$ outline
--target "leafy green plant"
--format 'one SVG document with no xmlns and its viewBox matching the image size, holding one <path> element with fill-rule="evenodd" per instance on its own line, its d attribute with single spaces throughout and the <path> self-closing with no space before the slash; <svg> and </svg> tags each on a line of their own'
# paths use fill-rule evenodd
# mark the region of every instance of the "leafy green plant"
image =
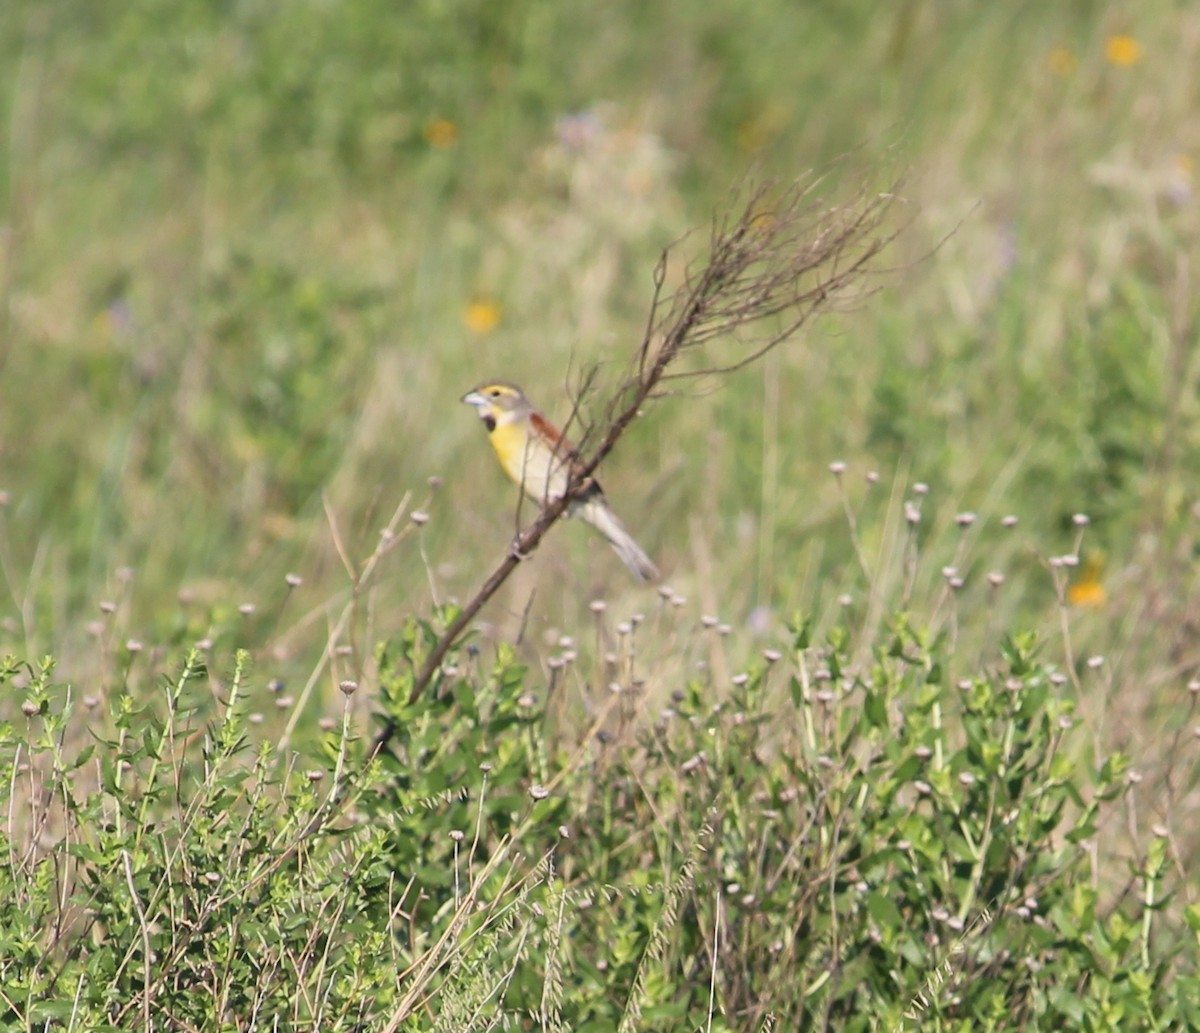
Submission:
<svg viewBox="0 0 1200 1033">
<path fill-rule="evenodd" d="M 334 1029 L 482 1029 L 497 1021 L 573 1030 L 803 1027 L 844 1029 L 1175 1028 L 1195 1020 L 1195 933 L 1165 910 L 1174 886 L 1161 836 L 1139 849 L 1128 895 L 1111 894 L 1107 845 L 1131 785 L 1127 759 L 1117 753 L 1094 760 L 1062 678 L 1031 635 L 1005 637 L 978 669 L 950 680 L 958 659 L 949 636 L 927 634 L 910 614 L 871 644 L 841 623 L 814 639 L 812 621 L 794 621 L 789 649 L 771 649 L 721 691 L 705 679 L 683 679 L 657 710 L 644 679 L 615 680 L 590 726 L 552 721 L 554 692 L 503 647 L 489 664 L 470 643 L 444 668 L 434 698 L 408 702 L 413 673 L 439 629 L 416 620 L 377 655 L 386 713 L 396 726 L 386 754 L 353 739 L 349 703 L 359 686 L 344 682 L 345 717 L 300 759 L 251 742 L 247 657 L 239 655 L 212 702 L 205 659 L 195 651 L 152 701 L 116 693 L 107 703 L 114 735 L 82 737 L 74 691 L 53 679 L 53 665 L 6 661 L 2 680 L 21 700 L 20 722 L 3 725 L 2 957 L 4 1019 L 24 1029 L 56 1022 L 64 1028 L 249 1027 L 269 1021 Z"/>
</svg>

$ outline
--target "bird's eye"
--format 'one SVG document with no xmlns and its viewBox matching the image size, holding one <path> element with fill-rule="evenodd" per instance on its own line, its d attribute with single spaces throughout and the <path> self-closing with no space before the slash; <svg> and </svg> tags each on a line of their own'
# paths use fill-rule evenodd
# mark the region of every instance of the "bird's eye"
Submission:
<svg viewBox="0 0 1200 1033">
<path fill-rule="evenodd" d="M 488 394 L 493 398 L 499 398 L 501 395 L 501 390 L 493 388 Z"/>
</svg>

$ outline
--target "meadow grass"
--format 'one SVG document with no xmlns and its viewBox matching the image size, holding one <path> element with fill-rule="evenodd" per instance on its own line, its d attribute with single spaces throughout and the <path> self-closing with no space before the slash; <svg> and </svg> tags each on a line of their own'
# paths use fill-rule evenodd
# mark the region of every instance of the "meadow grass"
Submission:
<svg viewBox="0 0 1200 1033">
<path fill-rule="evenodd" d="M 1194 262 L 1200 16 L 1172 6 L 905 4 L 599 5 L 583 10 L 509 2 L 263 6 L 14 0 L 0 9 L 0 374 L 0 534 L 5 910 L 0 1010 L 15 1028 L 211 1028 L 301 1023 L 327 1028 L 1168 1028 L 1197 1025 L 1195 828 L 1200 414 Z M 832 203 L 863 182 L 903 185 L 890 271 L 753 368 L 696 384 L 650 407 L 601 473 L 613 505 L 666 573 L 662 590 L 634 586 L 603 543 L 572 522 L 556 528 L 489 607 L 434 698 L 409 708 L 406 687 L 438 628 L 504 555 L 517 523 L 517 502 L 460 395 L 486 376 L 514 379 L 554 418 L 570 413 L 568 389 L 594 363 L 610 385 L 640 339 L 660 251 L 693 258 L 746 176 L 791 178 L 816 167 Z M 362 770 L 379 711 L 399 718 L 397 752 Z"/>
</svg>

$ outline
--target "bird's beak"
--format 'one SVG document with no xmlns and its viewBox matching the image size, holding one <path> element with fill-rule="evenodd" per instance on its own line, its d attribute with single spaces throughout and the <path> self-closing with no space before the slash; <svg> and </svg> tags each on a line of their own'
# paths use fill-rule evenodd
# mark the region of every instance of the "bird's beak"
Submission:
<svg viewBox="0 0 1200 1033">
<path fill-rule="evenodd" d="M 469 404 L 481 410 L 489 405 L 485 397 L 477 391 L 471 391 L 461 398 L 461 403 Z"/>
</svg>

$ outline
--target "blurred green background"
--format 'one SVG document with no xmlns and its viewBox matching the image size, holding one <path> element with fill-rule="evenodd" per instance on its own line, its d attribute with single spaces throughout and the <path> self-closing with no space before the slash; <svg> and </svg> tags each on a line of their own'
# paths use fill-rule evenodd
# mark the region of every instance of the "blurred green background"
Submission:
<svg viewBox="0 0 1200 1033">
<path fill-rule="evenodd" d="M 730 620 L 744 651 L 797 610 L 827 614 L 864 592 L 831 461 L 848 462 L 845 486 L 866 554 L 881 571 L 900 567 L 898 506 L 916 481 L 929 484 L 921 531 L 932 584 L 949 561 L 968 573 L 959 619 L 965 629 L 998 617 L 1054 629 L 1062 620 L 1047 558 L 1077 549 L 1076 512 L 1092 518 L 1069 602 L 1080 645 L 1111 657 L 1111 692 L 1151 744 L 1159 689 L 1177 689 L 1199 663 L 1196 532 L 1199 464 L 1195 159 L 1200 148 L 1200 11 L 1178 3 L 794 2 L 560 5 L 524 0 L 288 2 L 9 0 L 0 10 L 0 282 L 2 651 L 57 654 L 69 679 L 106 678 L 100 658 L 133 642 L 163 663 L 201 637 L 255 648 L 265 673 L 291 679 L 310 671 L 351 578 L 408 492 L 431 521 L 386 558 L 363 633 L 332 673 L 361 673 L 371 646 L 409 615 L 470 594 L 507 548 L 516 505 L 461 394 L 485 376 L 516 379 L 552 417 L 568 414 L 567 384 L 592 362 L 614 370 L 639 342 L 658 254 L 677 240 L 693 255 L 739 181 L 824 169 L 831 203 L 865 181 L 881 189 L 900 179 L 902 229 L 877 293 L 727 382 L 666 400 L 627 436 L 603 473 L 611 500 L 692 608 Z M 656 605 L 584 527 L 562 526 L 485 614 L 495 635 L 527 634 L 527 652 L 587 622 L 586 604 L 599 594 L 630 610 Z M 967 533 L 953 522 L 961 510 L 980 514 Z M 1004 593 L 985 583 L 986 572 L 1004 572 Z"/>
</svg>

